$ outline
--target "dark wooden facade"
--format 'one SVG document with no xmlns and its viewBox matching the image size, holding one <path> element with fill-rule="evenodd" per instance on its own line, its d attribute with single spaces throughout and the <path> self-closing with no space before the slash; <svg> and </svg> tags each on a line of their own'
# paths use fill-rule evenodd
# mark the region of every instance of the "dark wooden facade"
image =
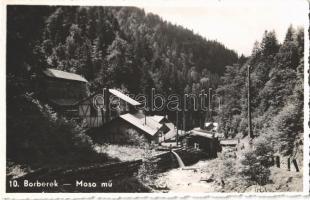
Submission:
<svg viewBox="0 0 310 200">
<path fill-rule="evenodd" d="M 38 83 L 37 88 L 37 93 L 39 98 L 53 107 L 55 111 L 68 117 L 78 117 L 78 108 L 77 103 L 82 99 L 88 96 L 87 81 L 82 77 L 76 74 L 65 72 L 58 70 L 48 69 L 42 73 L 42 77 Z M 57 72 L 57 74 L 53 74 L 53 72 Z"/>
<path fill-rule="evenodd" d="M 201 150 L 205 153 L 209 155 L 207 156 L 211 158 L 217 157 L 217 152 L 219 152 L 221 151 L 221 147 L 219 139 L 216 137 L 214 137 L 214 134 L 210 133 L 201 132 L 196 130 L 192 130 L 189 134 L 182 136 L 181 137 L 182 143 L 188 147 L 193 148 L 197 148 Z"/>
<path fill-rule="evenodd" d="M 187 139 L 187 145 L 190 147 L 195 147 L 195 143 L 199 145 L 198 148 L 209 155 L 211 157 L 217 157 L 217 151 L 218 153 L 221 149 L 221 147 L 217 138 L 214 138 L 212 139 L 200 136 L 195 136 L 195 135 L 193 136 L 189 136 Z"/>
</svg>

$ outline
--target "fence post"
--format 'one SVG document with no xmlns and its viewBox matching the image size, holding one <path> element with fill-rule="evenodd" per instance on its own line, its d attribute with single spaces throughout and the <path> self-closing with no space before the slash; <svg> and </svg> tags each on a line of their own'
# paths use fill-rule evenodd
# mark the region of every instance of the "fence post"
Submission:
<svg viewBox="0 0 310 200">
<path fill-rule="evenodd" d="M 290 171 L 290 157 L 288 157 L 287 161 L 288 171 Z"/>
<path fill-rule="evenodd" d="M 276 165 L 279 169 L 280 167 L 280 156 L 276 156 Z"/>
<path fill-rule="evenodd" d="M 300 172 L 299 171 L 298 165 L 296 159 L 293 159 L 293 163 L 295 167 L 296 171 L 296 172 Z"/>
</svg>

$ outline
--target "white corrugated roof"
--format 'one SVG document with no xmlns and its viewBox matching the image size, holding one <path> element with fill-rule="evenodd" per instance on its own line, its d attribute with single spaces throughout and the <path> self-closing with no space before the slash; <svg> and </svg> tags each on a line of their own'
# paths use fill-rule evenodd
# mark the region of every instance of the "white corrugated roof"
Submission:
<svg viewBox="0 0 310 200">
<path fill-rule="evenodd" d="M 153 120 L 157 121 L 158 122 L 159 122 L 164 119 L 164 116 L 157 115 L 153 115 L 155 116 L 152 116 Z"/>
<path fill-rule="evenodd" d="M 153 116 L 147 116 L 146 119 L 144 117 L 139 119 L 143 122 L 141 123 L 145 123 L 146 120 L 146 125 L 153 129 L 159 130 L 163 125 L 159 123 L 153 119 Z"/>
<path fill-rule="evenodd" d="M 126 121 L 140 129 L 145 132 L 152 136 L 154 136 L 158 131 L 158 129 L 155 129 L 149 126 L 147 122 L 146 126 L 144 123 L 144 118 L 141 119 L 137 118 L 133 115 L 129 113 L 119 116 Z"/>
<path fill-rule="evenodd" d="M 199 131 L 200 130 L 194 130 L 194 129 L 190 131 L 191 135 L 204 137 L 209 138 L 213 138 L 213 134 Z"/>
<path fill-rule="evenodd" d="M 72 80 L 83 82 L 89 82 L 86 79 L 81 76 L 77 74 L 67 72 L 54 69 L 50 68 L 48 68 L 43 71 L 43 72 L 46 76 L 50 77 L 63 79 Z"/>
<path fill-rule="evenodd" d="M 109 92 L 119 98 L 125 101 L 134 106 L 137 106 L 142 104 L 138 102 L 128 96 L 117 90 L 113 89 L 109 89 Z"/>
<path fill-rule="evenodd" d="M 226 140 L 221 140 L 220 143 L 222 145 L 237 145 L 238 144 L 238 140 L 232 139 L 224 139 Z"/>
</svg>

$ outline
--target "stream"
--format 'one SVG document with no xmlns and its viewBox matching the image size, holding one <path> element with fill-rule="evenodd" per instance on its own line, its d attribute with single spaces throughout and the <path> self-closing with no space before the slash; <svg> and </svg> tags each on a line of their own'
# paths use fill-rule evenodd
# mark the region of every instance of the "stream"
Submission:
<svg viewBox="0 0 310 200">
<path fill-rule="evenodd" d="M 184 163 L 180 157 L 176 152 L 172 151 L 172 152 L 175 156 L 177 160 L 179 167 L 180 168 L 184 168 L 185 167 Z"/>
</svg>

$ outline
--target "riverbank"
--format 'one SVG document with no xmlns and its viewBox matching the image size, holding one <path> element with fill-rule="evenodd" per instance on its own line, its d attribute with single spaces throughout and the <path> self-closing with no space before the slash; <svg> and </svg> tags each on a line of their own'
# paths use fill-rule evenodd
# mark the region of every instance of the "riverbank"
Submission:
<svg viewBox="0 0 310 200">
<path fill-rule="evenodd" d="M 173 169 L 158 175 L 154 182 L 154 189 L 163 192 L 215 192 L 220 190 L 221 186 L 217 182 L 213 174 L 210 170 L 210 168 L 214 169 L 217 159 L 210 160 L 200 161 L 193 165 L 182 168 Z"/>
<path fill-rule="evenodd" d="M 89 190 L 79 190 L 73 187 L 62 187 L 61 191 L 71 192 L 75 191 L 82 192 L 117 192 L 122 191 L 131 192 L 135 191 L 142 192 L 190 192 L 222 192 L 236 192 L 240 193 L 249 192 L 295 192 L 302 191 L 302 167 L 298 173 L 293 168 L 289 172 L 285 164 L 281 162 L 281 169 L 274 166 L 269 167 L 270 172 L 269 181 L 267 184 L 261 186 L 254 182 L 247 180 L 239 173 L 240 169 L 238 157 L 242 155 L 240 151 L 236 151 L 236 148 L 227 147 L 220 153 L 218 153 L 218 157 L 213 159 L 206 159 L 201 152 L 189 149 L 179 149 L 172 152 L 157 151 L 151 148 L 144 148 L 132 146 L 110 145 L 102 145 L 94 147 L 97 153 L 104 153 L 108 155 L 117 162 L 113 162 L 109 165 L 91 166 L 80 170 L 75 167 L 66 172 L 66 176 L 62 175 L 56 176 L 53 172 L 50 177 L 62 177 L 56 179 L 60 181 L 64 178 L 64 182 L 68 182 L 68 172 L 72 180 L 81 177 L 90 181 L 100 182 L 110 175 L 117 174 L 122 176 L 112 177 L 109 179 L 113 180 L 113 188 L 96 188 Z M 23 166 L 12 165 L 7 173 L 11 176 L 16 178 L 31 172 Z M 133 167 L 132 173 L 128 173 L 130 162 L 140 162 Z M 288 160 L 283 157 L 282 161 Z M 300 165 L 301 160 L 297 159 Z M 63 172 L 59 171 L 56 175 Z M 80 172 L 85 173 L 82 176 Z"/>
<path fill-rule="evenodd" d="M 285 168 L 270 167 L 270 183 L 262 186 L 247 181 L 237 174 L 229 174 L 229 169 L 233 171 L 236 166 L 227 166 L 227 163 L 232 163 L 228 160 L 224 160 L 220 158 L 209 160 L 203 160 L 193 165 L 182 168 L 173 169 L 157 175 L 157 176 L 152 187 L 156 192 L 197 192 L 236 192 L 240 193 L 249 192 L 298 192 L 302 191 L 302 181 L 303 177 L 302 172 L 289 171 Z"/>
</svg>

